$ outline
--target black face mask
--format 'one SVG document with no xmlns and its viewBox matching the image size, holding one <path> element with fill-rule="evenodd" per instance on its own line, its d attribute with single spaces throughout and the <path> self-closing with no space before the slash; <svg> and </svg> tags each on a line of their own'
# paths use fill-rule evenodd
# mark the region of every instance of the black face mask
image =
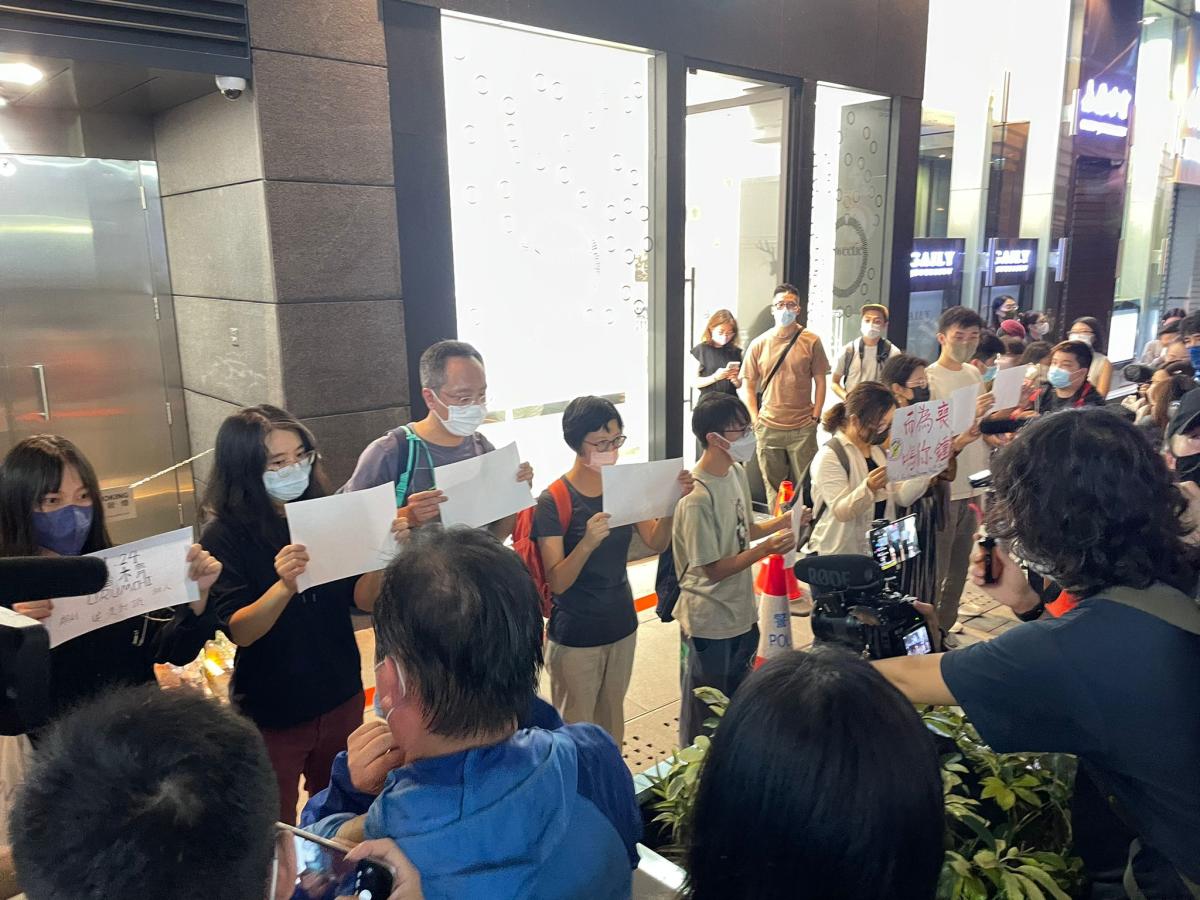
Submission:
<svg viewBox="0 0 1200 900">
<path fill-rule="evenodd" d="M 1200 453 L 1175 458 L 1175 474 L 1178 482 L 1193 482 L 1200 483 Z"/>
<path fill-rule="evenodd" d="M 915 387 L 909 389 L 913 392 L 912 404 L 926 402 L 930 399 L 930 388 L 926 386 L 924 387 Z"/>
<path fill-rule="evenodd" d="M 882 432 L 877 432 L 872 435 L 869 444 L 875 446 L 883 445 L 888 439 L 890 435 L 890 430 Z"/>
</svg>

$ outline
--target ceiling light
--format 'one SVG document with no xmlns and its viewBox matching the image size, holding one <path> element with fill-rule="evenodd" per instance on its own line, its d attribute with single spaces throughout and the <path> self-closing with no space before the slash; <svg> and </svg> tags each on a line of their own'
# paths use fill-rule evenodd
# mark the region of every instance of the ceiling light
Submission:
<svg viewBox="0 0 1200 900">
<path fill-rule="evenodd" d="M 42 71 L 28 63 L 0 63 L 0 82 L 28 85 L 34 85 L 44 77 Z"/>
<path fill-rule="evenodd" d="M 1145 16 L 1139 20 L 1140 24 L 1144 25 L 1150 25 L 1158 21 L 1162 17 L 1156 14 L 1153 14 Z"/>
<path fill-rule="evenodd" d="M 939 158 L 944 159 L 948 156 L 946 155 L 948 154 L 942 153 L 940 155 L 939 153 Z"/>
<path fill-rule="evenodd" d="M 8 105 L 8 103 L 7 99 L 2 96 L 0 96 L 0 108 L 4 107 Z"/>
</svg>

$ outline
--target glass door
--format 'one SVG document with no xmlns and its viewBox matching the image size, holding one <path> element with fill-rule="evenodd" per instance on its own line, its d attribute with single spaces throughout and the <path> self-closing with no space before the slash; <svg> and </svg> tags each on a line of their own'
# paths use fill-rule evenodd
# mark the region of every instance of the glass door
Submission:
<svg viewBox="0 0 1200 900">
<path fill-rule="evenodd" d="M 788 144 L 790 88 L 702 70 L 690 70 L 687 84 L 685 261 L 686 265 L 685 332 L 684 456 L 689 462 L 698 451 L 690 430 L 691 411 L 701 394 L 696 385 L 701 367 L 693 350 L 700 344 L 711 315 L 725 309 L 737 319 L 737 344 L 742 348 L 770 325 L 769 303 L 775 286 L 782 280 Z"/>
</svg>

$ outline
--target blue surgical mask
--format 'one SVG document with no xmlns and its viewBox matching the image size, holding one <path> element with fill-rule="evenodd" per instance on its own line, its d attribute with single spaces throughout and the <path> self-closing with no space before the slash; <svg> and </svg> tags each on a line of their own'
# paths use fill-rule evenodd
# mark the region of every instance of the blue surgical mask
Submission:
<svg viewBox="0 0 1200 900">
<path fill-rule="evenodd" d="M 94 516 L 94 510 L 92 506 L 69 505 L 50 512 L 33 511 L 34 540 L 38 546 L 63 556 L 76 556 L 80 554 L 92 527 Z"/>
<path fill-rule="evenodd" d="M 783 309 L 773 309 L 773 316 L 777 327 L 785 327 L 795 323 L 797 316 L 795 310 Z"/>
<path fill-rule="evenodd" d="M 268 470 L 263 473 L 264 485 L 268 494 L 273 500 L 284 503 L 294 500 L 303 495 L 309 486 L 313 459 L 309 458 L 276 471 Z"/>
<path fill-rule="evenodd" d="M 1200 346 L 1188 348 L 1189 359 L 1192 365 L 1197 370 L 1195 371 L 1200 372 Z"/>
<path fill-rule="evenodd" d="M 1071 384 L 1071 373 L 1057 366 L 1053 366 L 1049 368 L 1047 375 L 1047 381 L 1054 389 L 1066 389 Z"/>
<path fill-rule="evenodd" d="M 986 369 L 982 374 L 983 382 L 989 382 L 994 380 L 998 371 L 998 366 L 994 364 Z"/>
</svg>

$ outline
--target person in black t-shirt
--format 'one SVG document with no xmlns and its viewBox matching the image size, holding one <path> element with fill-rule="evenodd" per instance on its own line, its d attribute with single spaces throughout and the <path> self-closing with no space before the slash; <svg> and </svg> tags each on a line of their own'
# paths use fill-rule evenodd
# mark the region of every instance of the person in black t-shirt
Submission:
<svg viewBox="0 0 1200 900">
<path fill-rule="evenodd" d="M 625 443 L 622 418 L 610 400 L 587 395 L 570 401 L 562 417 L 564 440 L 577 455 L 571 470 L 539 497 L 534 526 L 548 584 L 554 596 L 548 628 L 547 666 L 554 705 L 567 723 L 592 722 L 606 729 L 620 748 L 624 730 L 624 698 L 631 678 L 638 622 L 627 572 L 627 557 L 634 529 L 655 554 L 665 550 L 672 538 L 672 516 L 610 528 L 603 504 L 601 468 L 616 463 L 620 447 Z M 692 474 L 682 470 L 677 477 L 685 495 L 693 488 Z M 558 505 L 570 505 L 569 523 L 564 531 Z"/>
<path fill-rule="evenodd" d="M 1042 389 L 1036 402 L 1037 413 L 1044 414 L 1070 408 L 1081 408 L 1085 406 L 1105 406 L 1104 397 L 1088 379 L 1088 372 L 1093 360 L 1093 353 L 1090 347 L 1079 341 L 1067 341 L 1059 344 L 1052 351 L 1046 384 Z"/>
<path fill-rule="evenodd" d="M 299 779 L 303 775 L 307 792 L 312 795 L 328 786 L 334 757 L 346 748 L 348 736 L 363 722 L 364 703 L 360 656 L 350 619 L 351 606 L 370 608 L 379 592 L 381 572 L 326 583 L 300 592 L 295 579 L 304 572 L 309 559 L 305 546 L 291 543 L 284 511 L 285 503 L 327 495 L 314 436 L 298 420 L 279 408 L 267 405 L 242 410 L 226 419 L 217 434 L 212 479 L 204 510 L 209 519 L 202 539 L 225 567 L 212 592 L 220 626 L 238 646 L 230 692 L 233 705 L 255 722 L 263 736 L 279 783 L 281 821 L 295 822 Z M 407 532 L 407 520 L 398 516 L 392 528 L 398 539 Z"/>
<path fill-rule="evenodd" d="M 1095 784 L 1121 817 L 1106 830 L 1115 834 L 1125 824 L 1138 839 L 1128 849 L 1129 869 L 1107 880 L 1115 890 L 1132 878 L 1145 898 L 1200 897 L 1200 666 L 1200 608 L 1194 600 L 1200 556 L 1185 540 L 1187 503 L 1164 462 L 1126 419 L 1102 409 L 1080 409 L 1047 416 L 1027 425 L 992 463 L 995 498 L 989 508 L 988 532 L 1004 546 L 1012 546 L 1028 565 L 1082 599 L 1061 617 L 1038 617 L 1043 604 L 1011 556 L 1000 548 L 992 552 L 995 583 L 984 584 L 984 552 L 976 547 L 970 574 L 976 585 L 1027 621 L 991 640 L 949 653 L 878 661 L 878 669 L 913 702 L 961 705 L 984 740 L 999 752 L 1063 752 L 1078 755 L 1084 777 L 1076 797 L 1085 799 Z M 1103 871 L 1084 856 L 1094 881 L 1104 883 Z M 1105 804 L 1092 804 L 1091 817 L 1108 813 Z"/>
<path fill-rule="evenodd" d="M 744 352 L 738 344 L 738 325 L 730 310 L 721 309 L 712 314 L 703 333 L 702 340 L 690 352 L 699 363 L 699 373 L 694 385 L 700 392 L 701 396 L 716 392 L 736 395 L 742 384 L 740 377 L 740 368 Z"/>
<path fill-rule="evenodd" d="M 61 436 L 47 434 L 28 437 L 11 448 L 0 468 L 0 557 L 29 556 L 77 556 L 111 548 L 97 476 L 92 466 L 74 444 Z M 50 684 L 48 718 L 52 718 L 112 686 L 154 683 L 154 662 L 170 662 L 181 666 L 193 660 L 217 629 L 209 602 L 209 590 L 222 570 L 220 564 L 197 544 L 188 551 L 189 575 L 200 587 L 200 599 L 192 603 L 117 622 L 75 638 L 54 648 L 50 654 Z M 39 620 L 49 618 L 56 604 L 69 601 L 44 600 L 12 604 L 14 611 Z"/>
</svg>

